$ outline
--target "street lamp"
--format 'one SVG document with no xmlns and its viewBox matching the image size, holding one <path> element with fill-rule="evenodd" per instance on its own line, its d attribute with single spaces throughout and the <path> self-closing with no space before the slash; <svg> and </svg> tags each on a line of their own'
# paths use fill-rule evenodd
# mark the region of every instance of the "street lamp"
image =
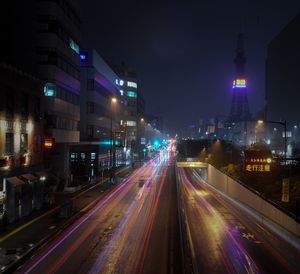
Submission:
<svg viewBox="0 0 300 274">
<path fill-rule="evenodd" d="M 137 147 L 139 151 L 143 144 L 144 146 L 145 144 L 145 120 L 142 116 L 140 119 L 140 121 L 137 127 L 137 142 L 138 140 Z M 143 153 L 145 159 L 145 152 L 143 148 L 144 155 Z"/>
<path fill-rule="evenodd" d="M 110 127 L 110 167 L 114 166 L 114 150 L 115 146 L 113 138 L 113 116 L 114 110 L 113 108 L 115 104 L 116 106 L 117 100 L 115 97 L 112 97 L 111 100 L 111 104 Z"/>
</svg>

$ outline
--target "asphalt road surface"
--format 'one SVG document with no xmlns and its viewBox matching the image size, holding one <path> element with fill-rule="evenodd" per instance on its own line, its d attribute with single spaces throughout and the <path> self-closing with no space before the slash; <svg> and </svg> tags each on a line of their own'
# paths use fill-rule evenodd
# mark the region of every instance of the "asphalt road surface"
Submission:
<svg viewBox="0 0 300 274">
<path fill-rule="evenodd" d="M 83 215 L 79 219 L 41 249 L 16 272 L 21 273 L 126 273 L 130 274 L 141 273 L 184 273 L 208 273 L 300 273 L 300 257 L 296 250 L 267 229 L 263 227 L 252 217 L 204 183 L 198 173 L 193 169 L 179 168 L 179 180 L 176 185 L 174 161 L 172 153 L 165 150 L 158 156 L 136 170 L 113 189 L 105 194 L 95 206 Z M 189 252 L 183 253 L 187 245 Z M 184 229 L 178 225 L 184 223 Z"/>
<path fill-rule="evenodd" d="M 252 218 L 206 185 L 201 179 L 195 170 L 186 168 L 179 168 L 179 174 L 180 178 L 179 185 L 183 212 L 186 217 L 191 246 L 192 260 L 193 268 L 195 273 L 283 273 L 300 273 L 299 254 L 290 246 L 283 242 L 269 231 L 262 227 Z"/>
<path fill-rule="evenodd" d="M 149 161 L 108 193 L 88 212 L 44 247 L 33 257 L 18 269 L 18 273 L 140 273 L 181 273 L 181 264 L 179 227 L 174 164 L 171 154 L 166 150 L 157 157 Z"/>
</svg>

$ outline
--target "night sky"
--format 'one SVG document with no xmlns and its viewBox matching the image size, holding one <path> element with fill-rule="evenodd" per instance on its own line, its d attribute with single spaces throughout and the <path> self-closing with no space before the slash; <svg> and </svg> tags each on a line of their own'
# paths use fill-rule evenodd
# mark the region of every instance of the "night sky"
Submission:
<svg viewBox="0 0 300 274">
<path fill-rule="evenodd" d="M 103 58 L 110 62 L 117 63 L 123 61 L 135 68 L 138 74 L 139 88 L 145 98 L 147 112 L 164 116 L 166 130 L 172 134 L 185 132 L 188 126 L 197 123 L 199 119 L 213 117 L 218 114 L 223 115 L 228 115 L 231 101 L 231 85 L 235 70 L 233 62 L 235 51 L 237 35 L 242 21 L 242 30 L 245 34 L 245 49 L 248 60 L 246 71 L 250 86 L 248 95 L 251 112 L 254 113 L 263 108 L 264 103 L 265 75 L 265 62 L 267 46 L 271 40 L 300 10 L 300 0 L 255 0 L 243 1 L 231 0 L 165 1 L 137 1 L 111 0 L 103 1 L 95 0 L 85 1 L 81 0 L 83 24 L 83 46 L 94 46 Z"/>
</svg>

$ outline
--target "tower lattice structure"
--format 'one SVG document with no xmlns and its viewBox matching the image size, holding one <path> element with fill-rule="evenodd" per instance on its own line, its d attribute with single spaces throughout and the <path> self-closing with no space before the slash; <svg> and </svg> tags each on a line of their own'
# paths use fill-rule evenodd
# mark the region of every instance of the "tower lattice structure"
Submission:
<svg viewBox="0 0 300 274">
<path fill-rule="evenodd" d="M 240 122 L 249 120 L 251 117 L 247 95 L 247 80 L 245 76 L 245 65 L 247 61 L 244 50 L 244 37 L 243 33 L 239 33 L 237 42 L 236 55 L 234 61 L 236 67 L 236 71 L 235 78 L 233 81 L 232 92 L 232 100 L 229 118 L 229 122 Z"/>
</svg>

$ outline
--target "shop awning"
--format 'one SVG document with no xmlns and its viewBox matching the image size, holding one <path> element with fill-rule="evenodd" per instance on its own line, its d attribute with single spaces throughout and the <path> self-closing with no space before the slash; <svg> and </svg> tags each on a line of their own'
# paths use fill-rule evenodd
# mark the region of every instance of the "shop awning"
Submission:
<svg viewBox="0 0 300 274">
<path fill-rule="evenodd" d="M 18 187 L 24 184 L 24 183 L 25 182 L 20 179 L 16 177 L 8 177 L 7 179 L 6 177 L 6 182 L 10 183 L 12 186 L 17 187 Z"/>
<path fill-rule="evenodd" d="M 21 175 L 22 179 L 25 179 L 26 181 L 33 182 L 38 180 L 38 178 L 37 177 L 33 175 L 28 173 L 29 174 L 23 174 Z"/>
</svg>

